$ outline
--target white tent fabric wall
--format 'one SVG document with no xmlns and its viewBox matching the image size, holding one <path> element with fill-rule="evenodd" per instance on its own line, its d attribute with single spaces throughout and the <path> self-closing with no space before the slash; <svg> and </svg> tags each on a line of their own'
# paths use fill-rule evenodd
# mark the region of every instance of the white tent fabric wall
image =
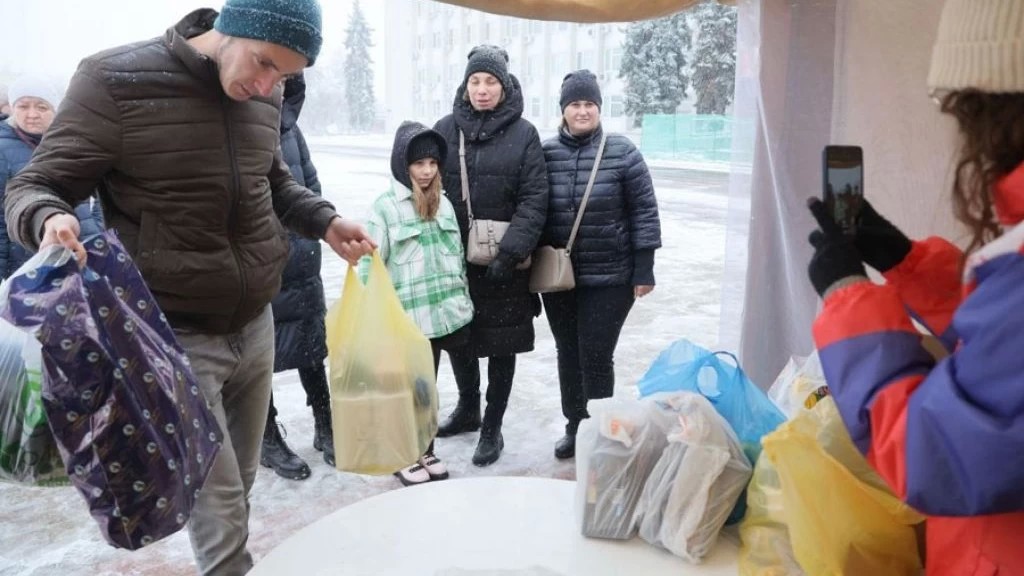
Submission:
<svg viewBox="0 0 1024 576">
<path fill-rule="evenodd" d="M 746 260 L 745 295 L 741 319 L 740 350 L 742 364 L 752 380 L 766 389 L 792 353 L 806 353 L 811 347 L 810 327 L 816 308 L 816 296 L 804 273 L 811 251 L 806 239 L 813 222 L 805 207 L 805 199 L 820 190 L 820 152 L 828 142 L 832 121 L 832 80 L 835 68 L 835 44 L 836 0 L 811 0 L 794 3 L 787 0 L 764 0 L 740 3 L 741 21 L 749 26 L 740 34 L 738 52 L 755 51 L 758 69 L 754 103 L 756 107 L 756 133 L 750 192 L 749 248 Z M 735 311 L 730 319 L 723 311 L 722 326 L 735 324 Z"/>
<path fill-rule="evenodd" d="M 953 150 L 954 125 L 928 99 L 925 83 L 932 44 L 943 0 L 883 3 L 852 0 L 822 0 L 791 2 L 784 0 L 741 0 L 738 59 L 756 63 L 752 81 L 738 69 L 736 114 L 754 114 L 757 131 L 750 187 L 750 219 L 737 209 L 730 214 L 725 290 L 735 290 L 745 265 L 745 296 L 740 304 L 723 294 L 721 341 L 726 347 L 739 340 L 741 361 L 754 382 L 766 387 L 792 354 L 807 354 L 813 346 L 810 328 L 820 303 L 805 274 L 811 251 L 806 239 L 814 224 L 805 207 L 806 197 L 821 194 L 821 148 L 830 142 L 863 145 L 867 198 L 912 238 L 938 234 L 954 240 L 960 236 L 949 214 L 950 161 Z M 745 184 L 743 175 L 734 173 L 733 191 L 739 206 Z M 747 239 L 747 251 L 735 245 Z"/>
<path fill-rule="evenodd" d="M 928 96 L 926 81 L 931 52 L 944 0 L 922 0 L 915 2 L 863 2 L 856 0 L 839 0 L 838 50 L 833 129 L 833 141 L 855 143 L 864 147 L 865 167 L 865 193 L 874 206 L 915 239 L 937 234 L 954 241 L 961 239 L 964 232 L 954 223 L 951 213 L 952 160 L 955 149 L 955 121 L 941 112 Z"/>
</svg>

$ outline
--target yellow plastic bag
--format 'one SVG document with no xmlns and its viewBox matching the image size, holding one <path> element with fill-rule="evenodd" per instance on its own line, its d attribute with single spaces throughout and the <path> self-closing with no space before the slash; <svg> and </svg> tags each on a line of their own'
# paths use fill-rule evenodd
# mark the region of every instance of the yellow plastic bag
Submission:
<svg viewBox="0 0 1024 576">
<path fill-rule="evenodd" d="M 337 470 L 378 475 L 390 474 L 411 464 L 425 452 L 436 433 L 438 402 L 430 342 L 404 311 L 380 256 L 374 253 L 366 285 L 362 285 L 353 266 L 348 269 L 341 299 L 333 304 L 327 314 L 327 329 L 332 417 Z"/>
<path fill-rule="evenodd" d="M 777 471 L 767 457 L 761 457 L 755 464 L 752 478 L 747 490 L 747 512 L 740 526 L 741 546 L 739 567 L 741 576 L 800 576 L 804 574 L 796 560 L 790 540 L 781 488 Z"/>
<path fill-rule="evenodd" d="M 764 576 L 796 573 L 794 563 L 811 575 L 843 575 L 856 574 L 919 575 L 921 566 L 914 526 L 925 519 L 894 495 L 853 444 L 831 397 L 824 397 L 810 408 L 801 412 L 763 439 L 763 456 L 757 463 L 748 493 L 748 515 L 739 529 L 743 542 L 740 558 L 740 574 Z"/>
</svg>

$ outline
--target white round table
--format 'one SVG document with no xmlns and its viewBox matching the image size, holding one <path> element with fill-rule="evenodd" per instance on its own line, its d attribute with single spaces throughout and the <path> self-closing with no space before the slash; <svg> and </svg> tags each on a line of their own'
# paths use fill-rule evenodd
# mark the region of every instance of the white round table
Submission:
<svg viewBox="0 0 1024 576">
<path fill-rule="evenodd" d="M 599 540 L 582 537 L 575 516 L 575 482 L 531 477 L 489 477 L 439 481 L 383 493 L 342 508 L 294 534 L 258 562 L 249 576 L 280 576 L 284 574 L 366 576 L 598 576 L 603 575 L 684 576 L 737 575 L 738 549 L 732 542 L 720 537 L 713 553 L 700 565 L 693 565 L 636 537 L 628 541 Z"/>
</svg>

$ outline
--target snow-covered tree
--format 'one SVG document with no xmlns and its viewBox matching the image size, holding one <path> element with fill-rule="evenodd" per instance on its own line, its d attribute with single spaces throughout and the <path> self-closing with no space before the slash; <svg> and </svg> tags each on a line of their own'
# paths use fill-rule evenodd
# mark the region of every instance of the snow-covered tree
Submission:
<svg viewBox="0 0 1024 576">
<path fill-rule="evenodd" d="M 623 57 L 619 76 L 625 79 L 625 112 L 633 117 L 634 126 L 640 126 L 644 113 L 655 113 L 672 114 L 686 97 L 689 80 L 686 71 L 686 55 L 692 46 L 691 31 L 683 12 L 669 17 L 632 23 L 627 27 L 623 50 Z"/>
<path fill-rule="evenodd" d="M 697 27 L 697 36 L 692 65 L 692 85 L 697 98 L 695 106 L 697 114 L 724 114 L 731 103 L 734 96 L 736 61 L 737 11 L 735 7 L 724 6 L 712 1 L 703 3 L 696 9 Z"/>
<path fill-rule="evenodd" d="M 349 123 L 348 107 L 345 92 L 340 54 L 334 58 L 327 60 L 322 54 L 315 66 L 305 71 L 306 89 L 306 97 L 299 123 L 307 135 L 335 133 L 347 127 Z"/>
<path fill-rule="evenodd" d="M 359 0 L 355 0 L 347 27 L 345 41 L 346 57 L 344 71 L 346 97 L 349 111 L 349 122 L 352 129 L 364 131 L 371 127 L 375 116 L 375 99 L 373 91 L 373 76 L 372 61 L 369 51 L 373 44 L 371 37 L 372 31 L 368 25 L 360 6 Z"/>
</svg>

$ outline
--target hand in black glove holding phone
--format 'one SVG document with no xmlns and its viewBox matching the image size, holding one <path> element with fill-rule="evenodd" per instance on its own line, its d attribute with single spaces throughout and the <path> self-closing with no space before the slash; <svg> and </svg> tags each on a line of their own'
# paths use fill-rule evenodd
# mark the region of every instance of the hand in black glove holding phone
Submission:
<svg viewBox="0 0 1024 576">
<path fill-rule="evenodd" d="M 861 255 L 850 236 L 846 235 L 835 222 L 825 204 L 819 198 L 809 198 L 807 205 L 820 227 L 809 235 L 809 241 L 816 250 L 808 266 L 808 272 L 810 280 L 818 294 L 823 297 L 829 289 L 839 281 L 861 277 L 866 279 L 867 274 L 863 264 Z"/>
<path fill-rule="evenodd" d="M 909 238 L 890 222 L 876 211 L 867 200 L 862 200 L 860 218 L 853 240 L 856 247 L 862 256 L 864 263 L 883 273 L 898 265 L 907 255 L 911 251 L 912 244 Z"/>
</svg>

